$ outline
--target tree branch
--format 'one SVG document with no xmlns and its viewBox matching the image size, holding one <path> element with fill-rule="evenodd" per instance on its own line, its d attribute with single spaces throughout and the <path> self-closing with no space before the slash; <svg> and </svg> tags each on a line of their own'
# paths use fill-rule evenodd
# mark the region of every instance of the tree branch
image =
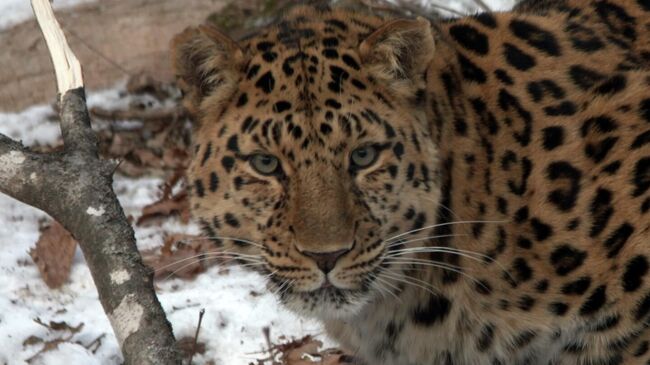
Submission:
<svg viewBox="0 0 650 365">
<path fill-rule="evenodd" d="M 144 266 L 137 250 L 134 234 L 112 189 L 113 163 L 99 159 L 96 137 L 90 126 L 90 120 L 86 106 L 81 67 L 69 47 L 61 29 L 55 18 L 48 0 L 32 0 L 32 4 L 50 51 L 59 87 L 61 127 L 65 148 L 63 152 L 44 154 L 35 153 L 0 133 L 0 191 L 21 201 L 47 212 L 64 226 L 79 242 L 98 290 L 99 298 L 109 319 L 127 364 L 140 365 L 163 365 L 180 364 L 180 357 L 170 325 L 156 297 L 151 274 Z"/>
</svg>

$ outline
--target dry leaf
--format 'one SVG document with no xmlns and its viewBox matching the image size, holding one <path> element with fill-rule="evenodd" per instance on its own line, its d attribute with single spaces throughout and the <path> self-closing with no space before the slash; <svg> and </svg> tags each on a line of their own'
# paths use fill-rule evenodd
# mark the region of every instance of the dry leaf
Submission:
<svg viewBox="0 0 650 365">
<path fill-rule="evenodd" d="M 285 361 L 289 362 L 290 364 L 294 362 L 299 363 L 303 358 L 305 354 L 314 355 L 318 355 L 318 349 L 322 346 L 322 342 L 315 340 L 311 339 L 311 340 L 285 353 L 283 357 Z"/>
<path fill-rule="evenodd" d="M 83 322 L 79 323 L 76 327 L 71 326 L 64 321 L 56 322 L 58 321 L 51 321 L 48 323 L 44 322 L 38 317 L 34 319 L 34 322 L 52 331 L 68 331 L 74 334 L 78 333 L 84 326 Z"/>
<path fill-rule="evenodd" d="M 189 222 L 190 217 L 189 208 L 189 202 L 187 194 L 184 190 L 170 197 L 164 196 L 156 202 L 144 207 L 142 211 L 142 216 L 138 219 L 136 224 L 139 226 L 153 219 L 153 218 L 166 217 L 176 214 L 180 216 L 181 220 L 185 224 Z"/>
<path fill-rule="evenodd" d="M 324 350 L 319 350 L 322 345 L 322 342 L 311 338 L 309 340 L 298 347 L 294 348 L 283 354 L 282 359 L 284 365 L 334 365 L 345 364 L 340 361 L 343 356 L 339 353 L 330 353 Z"/>
<path fill-rule="evenodd" d="M 44 341 L 41 349 L 32 356 L 25 361 L 29 364 L 32 364 L 34 360 L 44 353 L 55 350 L 57 349 L 59 344 L 69 342 L 72 336 L 72 335 L 64 337 L 56 338 L 52 340 Z"/>
<path fill-rule="evenodd" d="M 165 166 L 161 158 L 149 149 L 142 148 L 138 148 L 131 152 L 136 159 L 141 165 L 145 166 L 156 167 L 160 168 Z"/>
<path fill-rule="evenodd" d="M 58 222 L 53 221 L 51 225 L 42 231 L 41 235 L 36 243 L 36 247 L 30 250 L 30 255 L 39 269 L 41 276 L 49 288 L 57 288 L 63 285 L 69 276 L 77 244 L 76 240 Z"/>
<path fill-rule="evenodd" d="M 120 160 L 117 170 L 122 174 L 129 177 L 139 177 L 150 173 L 152 171 L 148 168 L 140 166 L 126 160 Z"/>
<path fill-rule="evenodd" d="M 42 338 L 32 335 L 23 341 L 22 345 L 25 347 L 35 345 L 41 343 L 45 342 L 44 341 Z"/>
<path fill-rule="evenodd" d="M 273 344 L 270 341 L 270 329 L 266 326 L 263 331 L 267 343 L 268 349 L 264 352 L 269 355 L 265 358 L 256 360 L 256 365 L 351 365 L 355 363 L 353 358 L 336 349 L 329 349 L 321 350 L 322 342 L 315 339 L 309 335 L 299 339 L 294 339 L 285 343 Z M 280 339 L 285 338 L 281 335 Z"/>
<path fill-rule="evenodd" d="M 186 168 L 189 162 L 189 156 L 187 152 L 178 148 L 169 148 L 164 150 L 162 160 L 163 163 L 166 168 L 179 169 L 181 168 L 184 169 Z"/>
<path fill-rule="evenodd" d="M 167 237 L 163 246 L 159 252 L 142 252 L 144 263 L 154 270 L 154 278 L 159 279 L 174 276 L 186 279 L 192 279 L 198 274 L 204 271 L 210 265 L 220 261 L 215 257 L 206 258 L 203 254 L 214 251 L 214 245 L 208 240 L 199 236 L 195 236 L 182 234 L 174 234 Z"/>
<path fill-rule="evenodd" d="M 181 353 L 183 358 L 188 358 L 194 351 L 194 354 L 204 354 L 206 350 L 206 346 L 204 342 L 198 341 L 195 347 L 195 341 L 194 337 L 187 336 L 177 340 L 177 346 Z"/>
<path fill-rule="evenodd" d="M 35 318 L 34 322 L 52 331 L 59 332 L 69 332 L 66 334 L 61 334 L 57 337 L 51 340 L 46 341 L 36 336 L 31 336 L 23 342 L 23 346 L 29 346 L 38 344 L 42 344 L 41 349 L 32 356 L 25 361 L 30 364 L 43 353 L 57 349 L 59 344 L 63 343 L 70 342 L 74 335 L 81 331 L 84 325 L 83 321 L 76 326 L 72 326 L 63 321 L 59 322 L 51 321 L 48 323 L 43 322 L 40 318 Z"/>
</svg>

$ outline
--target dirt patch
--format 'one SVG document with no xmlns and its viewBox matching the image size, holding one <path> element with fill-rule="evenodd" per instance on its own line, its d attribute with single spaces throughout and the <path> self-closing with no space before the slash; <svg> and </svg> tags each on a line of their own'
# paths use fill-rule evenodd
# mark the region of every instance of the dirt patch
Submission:
<svg viewBox="0 0 650 365">
<path fill-rule="evenodd" d="M 65 31 L 72 48 L 83 65 L 85 81 L 89 90 L 111 87 L 118 80 L 145 71 L 154 72 L 158 80 L 172 80 L 169 56 L 169 40 L 187 26 L 201 23 L 211 14 L 221 9 L 228 1 L 222 0 L 110 0 L 85 5 L 75 8 L 57 12 L 57 16 Z M 0 111 L 16 111 L 33 104 L 54 101 L 56 93 L 56 85 L 50 59 L 43 38 L 34 19 L 0 32 L 0 100 Z"/>
</svg>

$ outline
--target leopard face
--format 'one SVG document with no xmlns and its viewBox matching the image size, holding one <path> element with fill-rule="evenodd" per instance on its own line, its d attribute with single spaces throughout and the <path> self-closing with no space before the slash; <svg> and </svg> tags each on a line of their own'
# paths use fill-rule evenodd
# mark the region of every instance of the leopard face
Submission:
<svg viewBox="0 0 650 365">
<path fill-rule="evenodd" d="M 379 294 L 377 285 L 402 273 L 393 271 L 385 258 L 386 253 L 404 246 L 399 239 L 401 232 L 420 230 L 432 221 L 439 195 L 436 149 L 431 137 L 420 100 L 412 96 L 411 89 L 424 87 L 423 70 L 427 58 L 406 68 L 391 69 L 391 57 L 401 50 L 394 45 L 405 34 L 418 35 L 432 44 L 428 23 L 423 21 L 407 21 L 390 24 L 391 33 L 387 36 L 376 30 L 384 23 L 383 19 L 370 17 L 353 29 L 340 22 L 340 14 L 331 14 L 324 19 L 306 9 L 299 9 L 281 25 L 238 45 L 209 28 L 188 30 L 177 39 L 177 67 L 192 84 L 188 97 L 197 101 L 191 106 L 201 118 L 196 134 L 196 154 L 188 173 L 192 188 L 192 208 L 206 235 L 225 251 L 232 252 L 244 263 L 267 275 L 271 288 L 288 307 L 313 316 L 337 317 L 353 315 L 367 302 Z M 413 38 L 399 47 L 412 47 Z M 362 36 L 373 30 L 375 35 Z M 304 21 L 307 15 L 315 21 Z"/>
</svg>

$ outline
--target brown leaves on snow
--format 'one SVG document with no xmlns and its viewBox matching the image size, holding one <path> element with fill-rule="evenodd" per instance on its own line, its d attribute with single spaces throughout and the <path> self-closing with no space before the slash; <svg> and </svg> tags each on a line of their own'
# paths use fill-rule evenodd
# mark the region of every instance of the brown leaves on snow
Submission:
<svg viewBox="0 0 650 365">
<path fill-rule="evenodd" d="M 30 250 L 30 255 L 37 266 L 42 277 L 46 284 L 51 288 L 59 288 L 67 281 L 76 249 L 77 243 L 67 230 L 56 221 L 52 221 L 49 227 L 45 228 L 41 233 L 40 237 L 36 244 L 36 247 Z"/>
<path fill-rule="evenodd" d="M 175 215 L 180 216 L 181 222 L 187 224 L 190 219 L 189 202 L 187 193 L 185 189 L 182 185 L 183 175 L 182 171 L 175 171 L 165 182 L 161 188 L 161 198 L 157 201 L 144 207 L 141 215 L 136 224 L 139 226 L 144 224 L 149 223 L 158 218 L 166 218 Z M 181 189 L 178 193 L 174 194 L 173 189 L 179 182 L 181 185 Z"/>
<path fill-rule="evenodd" d="M 127 93 L 135 98 L 127 109 L 107 109 L 100 107 L 91 108 L 90 112 L 93 118 L 108 123 L 108 128 L 100 128 L 98 135 L 100 142 L 100 149 L 103 155 L 120 161 L 117 170 L 126 176 L 137 176 L 164 171 L 185 170 L 189 161 L 191 125 L 186 112 L 179 104 L 180 92 L 172 84 L 162 83 L 145 74 L 140 74 L 131 78 L 127 86 Z M 153 98 L 159 103 L 150 103 Z"/>
<path fill-rule="evenodd" d="M 81 332 L 84 325 L 83 321 L 76 326 L 73 326 L 64 321 L 51 321 L 48 323 L 43 322 L 40 318 L 35 318 L 34 322 L 48 329 L 51 339 L 46 339 L 32 335 L 23 341 L 23 347 L 36 346 L 40 346 L 40 349 L 32 356 L 25 361 L 30 364 L 43 354 L 50 351 L 56 350 L 61 343 L 77 343 L 93 353 L 101 346 L 101 342 L 105 334 L 101 335 L 92 341 L 86 344 L 79 341 L 73 341 L 73 337 Z"/>
<path fill-rule="evenodd" d="M 249 365 L 353 365 L 352 358 L 344 354 L 340 350 L 330 349 L 321 349 L 323 343 L 315 339 L 310 335 L 278 344 L 272 344 L 270 340 L 270 329 L 266 327 L 263 329 L 266 340 L 268 349 L 264 352 L 269 355 L 265 358 L 249 363 Z"/>
<path fill-rule="evenodd" d="M 189 203 L 186 191 L 184 190 L 174 195 L 161 197 L 158 201 L 144 207 L 142 211 L 142 215 L 138 219 L 136 224 L 139 226 L 158 218 L 165 218 L 174 215 L 179 215 L 182 223 L 186 224 L 190 221 Z"/>
</svg>

